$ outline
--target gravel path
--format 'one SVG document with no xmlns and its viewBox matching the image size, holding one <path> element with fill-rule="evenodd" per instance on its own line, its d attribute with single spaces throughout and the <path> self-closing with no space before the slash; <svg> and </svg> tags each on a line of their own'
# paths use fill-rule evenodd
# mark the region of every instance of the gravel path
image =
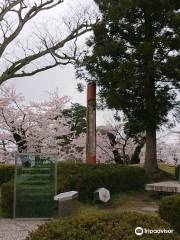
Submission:
<svg viewBox="0 0 180 240">
<path fill-rule="evenodd" d="M 4 219 L 0 219 L 0 240 L 24 240 L 25 238 L 28 234 L 30 232 L 33 230 L 35 230 L 38 226 L 39 225 L 43 224 L 46 221 L 28 220 L 18 220 Z"/>
</svg>

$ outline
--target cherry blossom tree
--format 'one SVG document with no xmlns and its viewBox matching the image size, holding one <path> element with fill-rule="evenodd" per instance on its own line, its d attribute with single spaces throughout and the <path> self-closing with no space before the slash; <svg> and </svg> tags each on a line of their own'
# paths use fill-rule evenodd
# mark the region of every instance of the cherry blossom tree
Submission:
<svg viewBox="0 0 180 240">
<path fill-rule="evenodd" d="M 131 160 L 135 157 L 139 159 L 137 163 L 139 163 L 141 160 L 143 156 L 143 151 L 140 150 L 144 147 L 144 142 L 141 142 L 143 138 L 142 136 L 131 137 L 125 134 L 125 124 L 111 119 L 111 121 L 108 121 L 107 125 L 99 128 L 98 130 L 97 128 L 97 158 L 101 162 L 114 162 L 118 164 L 127 164 L 136 163 Z"/>
<path fill-rule="evenodd" d="M 84 125 L 81 133 L 78 125 L 78 135 L 73 122 L 71 118 L 69 120 L 70 115 L 64 114 L 69 109 L 71 109 L 70 98 L 66 96 L 61 96 L 57 88 L 53 93 L 48 93 L 46 102 L 32 102 L 25 105 L 24 101 L 25 99 L 21 94 L 17 93 L 15 89 L 11 87 L 0 87 L 0 88 L 1 103 L 0 108 L 0 162 L 5 163 L 13 160 L 15 153 L 29 152 L 38 153 L 52 153 L 58 155 L 59 160 L 70 160 L 76 162 L 78 161 L 85 162 L 86 150 L 86 135 Z M 97 128 L 97 162 L 102 163 L 120 163 L 125 164 L 133 163 L 132 158 L 136 153 L 138 156 L 141 163 L 144 157 L 144 141 L 142 136 L 131 137 L 127 137 L 124 131 L 124 124 L 122 123 L 111 121 L 104 126 Z M 162 138 L 158 138 L 158 150 L 157 154 L 159 160 L 168 163 L 177 164 L 180 158 L 179 151 L 179 143 L 177 142 L 170 143 L 164 142 Z"/>
<path fill-rule="evenodd" d="M 15 153 L 31 152 L 36 153 L 52 153 L 58 155 L 59 160 L 68 160 L 85 162 L 86 157 L 86 143 L 85 122 L 83 125 L 83 131 L 81 132 L 78 122 L 78 118 L 76 118 L 76 125 L 78 125 L 78 132 L 74 125 L 74 121 L 69 111 L 74 105 L 70 105 L 70 98 L 59 94 L 58 89 L 51 93 L 47 93 L 47 100 L 42 102 L 31 102 L 27 104 L 24 103 L 25 98 L 12 87 L 2 86 L 0 88 L 0 144 L 0 162 L 5 163 L 13 160 Z M 137 155 L 141 163 L 143 161 L 145 150 L 143 135 L 141 136 L 127 137 L 124 131 L 124 123 L 120 123 L 115 121 L 109 121 L 106 126 L 98 127 L 97 130 L 97 162 L 102 163 L 118 163 L 125 164 L 134 163 L 132 159 L 135 154 Z M 158 140 L 158 150 L 157 154 L 159 160 L 168 163 L 177 164 L 180 158 L 179 151 L 179 143 L 175 142 L 169 143 L 160 138 Z M 73 116 L 77 117 L 75 113 Z M 79 105 L 77 109 L 79 110 Z"/>
<path fill-rule="evenodd" d="M 180 159 L 179 144 L 178 142 L 166 142 L 161 139 L 157 141 L 157 157 L 158 161 L 163 162 L 169 164 L 171 164 L 176 165 L 180 163 Z"/>
<path fill-rule="evenodd" d="M 9 99 L 6 105 L 1 106 L 0 117 L 1 148 L 1 151 L 8 152 L 8 150 L 12 151 L 17 151 L 21 153 L 25 152 L 48 153 L 58 154 L 61 160 L 71 158 L 83 158 L 82 150 L 84 149 L 85 143 L 82 147 L 81 136 L 76 136 L 75 131 L 72 131 L 72 127 L 68 118 L 63 116 L 63 110 L 69 104 L 70 98 L 66 96 L 60 96 L 58 90 L 56 90 L 52 93 L 48 93 L 48 100 L 39 103 L 33 102 L 26 106 L 23 104 L 24 98 L 20 95 L 12 88 L 1 87 L 1 95 L 4 94 L 4 99 Z"/>
</svg>

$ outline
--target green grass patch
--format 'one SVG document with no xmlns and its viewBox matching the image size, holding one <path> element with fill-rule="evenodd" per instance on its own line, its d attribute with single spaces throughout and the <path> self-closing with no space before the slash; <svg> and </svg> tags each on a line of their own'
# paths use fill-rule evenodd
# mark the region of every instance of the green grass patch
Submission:
<svg viewBox="0 0 180 240">
<path fill-rule="evenodd" d="M 175 176 L 175 166 L 173 165 L 161 163 L 158 164 L 158 165 L 161 170 L 170 174 L 174 176 Z"/>
<path fill-rule="evenodd" d="M 121 212 L 125 210 L 130 210 L 136 212 L 144 212 L 149 214 L 158 215 L 158 213 L 157 212 L 147 211 L 142 210 L 145 208 L 151 208 L 158 209 L 159 199 L 155 199 L 148 193 L 144 191 L 126 191 L 128 192 L 123 192 L 116 194 L 112 195 L 110 201 L 106 203 L 99 202 L 97 201 L 86 203 L 81 202 L 80 205 L 80 213 L 84 214 L 89 213 L 93 213 L 100 211 L 104 211 Z"/>
</svg>

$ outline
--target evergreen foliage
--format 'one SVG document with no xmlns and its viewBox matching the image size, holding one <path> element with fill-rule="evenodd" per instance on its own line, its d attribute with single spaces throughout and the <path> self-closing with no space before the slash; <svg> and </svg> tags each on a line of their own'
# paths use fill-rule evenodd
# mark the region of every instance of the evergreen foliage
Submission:
<svg viewBox="0 0 180 240">
<path fill-rule="evenodd" d="M 77 136 L 81 134 L 82 133 L 86 133 L 86 107 L 81 105 L 78 103 L 72 103 L 71 107 L 63 110 L 63 115 L 66 119 L 67 117 L 67 123 L 71 125 L 71 131 L 75 131 L 75 133 Z"/>
<path fill-rule="evenodd" d="M 51 221 L 41 226 L 35 231 L 29 234 L 26 240 L 41 240 L 39 239 L 48 240 L 76 240 L 74 239 L 83 240 L 110 240 L 114 239 L 119 240 L 133 240 L 137 239 L 146 240 L 178 240 L 180 236 L 176 233 L 166 234 L 159 233 L 153 234 L 142 234 L 142 236 L 137 236 L 134 231 L 137 226 L 148 229 L 171 229 L 170 225 L 157 217 L 148 215 L 134 212 L 126 212 L 114 213 L 105 211 L 107 212 L 99 212 L 88 214 L 84 214 L 76 217 L 66 218 L 64 219 Z"/>
<path fill-rule="evenodd" d="M 15 169 L 14 165 L 6 165 L 0 164 L 0 186 L 4 183 L 9 181 L 10 180 L 14 178 L 14 169 Z"/>
<path fill-rule="evenodd" d="M 95 80 L 99 87 L 99 95 L 104 107 L 123 111 L 128 121 L 128 128 L 132 132 L 146 132 L 146 159 L 145 166 L 149 173 L 155 172 L 157 168 L 156 151 L 156 131 L 160 126 L 168 121 L 168 113 L 173 109 L 177 115 L 176 109 L 179 104 L 177 101 L 176 95 L 180 87 L 180 56 L 179 52 L 180 48 L 180 40 L 179 36 L 180 30 L 180 0 L 154 0 L 150 1 L 144 0 L 95 0 L 102 14 L 102 20 L 94 29 L 94 36 L 90 38 L 87 42 L 90 51 L 77 66 L 77 77 L 84 78 L 87 80 Z"/>
<path fill-rule="evenodd" d="M 176 231 L 180 233 L 180 195 L 176 194 L 177 195 L 167 196 L 161 199 L 160 203 L 159 208 L 160 217 L 171 224 L 171 225 Z"/>
</svg>

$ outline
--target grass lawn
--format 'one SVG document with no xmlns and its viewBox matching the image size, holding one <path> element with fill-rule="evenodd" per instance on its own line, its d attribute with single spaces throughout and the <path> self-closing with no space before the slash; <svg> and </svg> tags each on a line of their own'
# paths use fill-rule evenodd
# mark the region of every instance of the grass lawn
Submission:
<svg viewBox="0 0 180 240">
<path fill-rule="evenodd" d="M 175 166 L 174 165 L 162 163 L 158 162 L 158 165 L 159 169 L 174 176 L 175 176 Z M 138 166 L 143 168 L 143 164 L 133 164 L 130 166 Z"/>
<path fill-rule="evenodd" d="M 158 215 L 158 208 L 159 196 L 154 196 L 144 191 L 140 192 L 130 191 L 126 192 L 123 192 L 120 194 L 115 195 L 111 196 L 111 200 L 107 203 L 106 204 L 102 203 L 97 203 L 85 204 L 81 203 L 80 206 L 80 213 L 88 213 L 103 210 L 120 212 L 126 210 L 130 211 L 134 211 L 156 215 Z"/>
<path fill-rule="evenodd" d="M 166 164 L 164 163 L 158 162 L 158 166 L 160 171 L 157 172 L 150 176 L 148 176 L 148 181 L 149 183 L 154 182 L 159 182 L 164 181 L 175 180 L 175 166 L 170 164 Z M 133 164 L 131 165 L 129 166 L 135 166 L 143 168 L 143 164 Z"/>
<path fill-rule="evenodd" d="M 175 176 L 175 166 L 173 165 L 161 163 L 158 164 L 158 165 L 161 170 L 166 172 L 174 176 Z"/>
</svg>

